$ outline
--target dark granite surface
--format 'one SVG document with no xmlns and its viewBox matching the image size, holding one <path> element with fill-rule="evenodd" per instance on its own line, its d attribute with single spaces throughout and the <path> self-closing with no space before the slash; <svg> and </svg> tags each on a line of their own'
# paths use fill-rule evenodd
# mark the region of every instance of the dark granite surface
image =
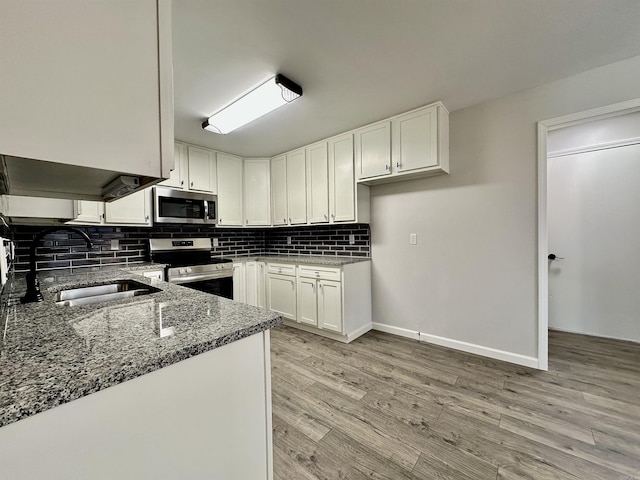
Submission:
<svg viewBox="0 0 640 480">
<path fill-rule="evenodd" d="M 330 266 L 338 267 L 343 265 L 367 261 L 371 261 L 371 258 L 365 257 L 349 257 L 331 256 L 297 255 L 261 255 L 259 256 L 248 256 L 232 257 L 234 262 L 258 261 L 288 263 L 305 264 L 325 266 L 332 267 Z"/>
<path fill-rule="evenodd" d="M 51 271 L 38 273 L 45 302 L 20 305 L 19 300 L 25 290 L 24 275 L 16 274 L 7 315 L 0 322 L 0 427 L 56 406 L 134 378 L 270 328 L 283 322 L 278 314 L 226 299 L 142 276 L 143 270 L 157 270 L 162 265 L 142 265 L 126 270 L 111 268 L 88 268 Z M 61 289 L 105 283 L 117 279 L 130 279 L 162 289 L 158 293 L 93 305 L 69 307 L 54 304 L 55 294 Z"/>
</svg>

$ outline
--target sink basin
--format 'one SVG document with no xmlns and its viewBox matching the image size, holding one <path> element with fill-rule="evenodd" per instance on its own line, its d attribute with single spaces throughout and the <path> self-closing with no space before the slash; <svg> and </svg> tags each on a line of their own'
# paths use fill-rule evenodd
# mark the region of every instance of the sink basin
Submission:
<svg viewBox="0 0 640 480">
<path fill-rule="evenodd" d="M 155 287 L 132 280 L 118 280 L 106 284 L 62 290 L 56 294 L 56 304 L 63 306 L 74 306 L 85 305 L 123 299 L 132 297 L 160 292 L 161 290 Z"/>
</svg>

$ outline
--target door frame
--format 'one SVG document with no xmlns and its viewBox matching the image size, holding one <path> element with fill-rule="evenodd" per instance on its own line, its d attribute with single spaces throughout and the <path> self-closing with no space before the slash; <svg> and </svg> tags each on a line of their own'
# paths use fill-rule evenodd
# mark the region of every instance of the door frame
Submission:
<svg viewBox="0 0 640 480">
<path fill-rule="evenodd" d="M 548 370 L 548 299 L 549 292 L 548 285 L 548 208 L 547 186 L 548 180 L 547 157 L 547 136 L 549 131 L 602 119 L 628 114 L 640 111 L 640 98 L 631 100 L 549 119 L 537 122 L 538 141 L 537 146 L 538 185 L 537 189 L 538 197 L 538 250 L 537 254 L 538 258 L 538 370 Z"/>
</svg>

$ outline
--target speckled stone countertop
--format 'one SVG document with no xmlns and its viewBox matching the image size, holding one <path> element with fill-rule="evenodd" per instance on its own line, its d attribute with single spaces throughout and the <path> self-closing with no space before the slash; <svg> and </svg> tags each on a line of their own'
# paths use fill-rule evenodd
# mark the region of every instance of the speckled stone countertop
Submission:
<svg viewBox="0 0 640 480">
<path fill-rule="evenodd" d="M 38 272 L 44 302 L 23 305 L 18 302 L 25 289 L 24 274 L 16 274 L 7 317 L 0 320 L 4 334 L 0 339 L 0 427 L 73 400 L 134 378 L 273 327 L 283 322 L 278 314 L 226 299 L 142 276 L 143 270 L 152 270 L 162 266 L 145 264 L 124 269 L 92 268 Z M 99 304 L 71 307 L 59 306 L 54 303 L 54 296 L 61 289 L 105 283 L 118 279 L 130 279 L 160 288 L 162 292 Z"/>
<path fill-rule="evenodd" d="M 353 257 L 305 255 L 261 255 L 259 256 L 233 257 L 232 258 L 234 262 L 261 261 L 272 262 L 306 264 L 330 266 L 339 266 L 372 260 L 368 257 Z"/>
</svg>

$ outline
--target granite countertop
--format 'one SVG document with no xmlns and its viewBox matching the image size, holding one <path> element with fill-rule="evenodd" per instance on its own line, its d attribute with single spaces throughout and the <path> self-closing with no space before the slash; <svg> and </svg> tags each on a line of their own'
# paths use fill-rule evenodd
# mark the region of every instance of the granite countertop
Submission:
<svg viewBox="0 0 640 480">
<path fill-rule="evenodd" d="M 260 255 L 258 256 L 254 256 L 232 257 L 234 262 L 261 261 L 269 262 L 292 263 L 331 266 L 339 266 L 367 261 L 371 261 L 371 258 L 367 257 L 351 257 L 308 255 Z"/>
<path fill-rule="evenodd" d="M 279 314 L 226 299 L 142 276 L 142 270 L 161 269 L 161 265 L 144 264 L 124 269 L 92 268 L 38 272 L 44 302 L 23 305 L 18 302 L 25 289 L 24 274 L 15 274 L 7 317 L 0 320 L 4 333 L 0 340 L 0 427 L 73 400 L 134 378 L 273 327 L 283 322 Z M 130 279 L 160 288 L 162 292 L 99 304 L 71 307 L 59 306 L 54 303 L 54 296 L 60 289 L 104 283 L 118 279 Z"/>
</svg>

